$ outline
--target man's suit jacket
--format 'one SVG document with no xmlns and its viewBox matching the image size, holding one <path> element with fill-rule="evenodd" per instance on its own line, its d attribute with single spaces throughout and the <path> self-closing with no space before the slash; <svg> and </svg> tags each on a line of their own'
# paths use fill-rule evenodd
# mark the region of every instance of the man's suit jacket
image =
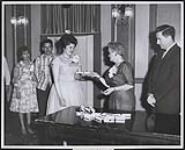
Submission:
<svg viewBox="0 0 185 150">
<path fill-rule="evenodd" d="M 149 93 L 153 93 L 156 100 L 156 104 L 155 109 L 157 113 L 170 114 L 178 114 L 180 111 L 180 48 L 176 43 L 167 53 L 164 57 L 163 59 L 162 57 L 162 53 L 158 55 L 158 56 L 155 61 L 154 64 L 152 71 L 149 78 Z"/>
</svg>

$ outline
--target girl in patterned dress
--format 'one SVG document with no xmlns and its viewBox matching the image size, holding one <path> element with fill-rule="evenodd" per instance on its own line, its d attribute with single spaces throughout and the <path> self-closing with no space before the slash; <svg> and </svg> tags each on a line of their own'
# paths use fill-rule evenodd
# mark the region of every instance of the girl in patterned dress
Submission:
<svg viewBox="0 0 185 150">
<path fill-rule="evenodd" d="M 36 90 L 37 82 L 36 77 L 34 71 L 34 66 L 32 62 L 30 60 L 30 53 L 27 47 L 23 47 L 18 51 L 20 55 L 20 60 L 14 69 L 13 83 L 14 87 L 13 91 L 12 100 L 10 106 L 10 111 L 15 112 L 19 114 L 19 119 L 20 121 L 22 134 L 27 134 L 27 132 L 32 134 L 33 132 L 31 128 L 30 129 L 31 119 L 31 113 L 33 112 L 35 113 L 39 111 L 38 106 L 37 98 L 36 94 Z M 26 124 L 24 121 L 24 117 L 26 114 Z"/>
</svg>

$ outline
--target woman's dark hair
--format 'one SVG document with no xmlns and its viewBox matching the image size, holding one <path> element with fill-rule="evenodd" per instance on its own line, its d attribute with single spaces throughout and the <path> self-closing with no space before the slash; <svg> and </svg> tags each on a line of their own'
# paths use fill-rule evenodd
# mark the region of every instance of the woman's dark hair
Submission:
<svg viewBox="0 0 185 150">
<path fill-rule="evenodd" d="M 63 53 L 63 49 L 66 48 L 67 45 L 71 44 L 71 43 L 75 45 L 75 48 L 78 42 L 76 38 L 71 34 L 65 34 L 62 36 L 61 37 L 55 44 L 57 51 L 58 54 L 62 54 Z"/>
<path fill-rule="evenodd" d="M 106 47 L 103 47 L 103 56 L 104 64 L 110 67 L 114 65 L 114 63 L 110 61 L 109 55 L 108 46 L 104 46 Z"/>
<path fill-rule="evenodd" d="M 44 53 L 43 49 L 42 49 L 45 43 L 50 43 L 51 47 L 53 47 L 53 43 L 52 40 L 48 39 L 44 39 L 40 44 L 40 49 L 41 53 Z"/>
<path fill-rule="evenodd" d="M 23 59 L 22 56 L 23 52 L 26 51 L 28 51 L 31 55 L 30 50 L 28 47 L 29 46 L 20 46 L 22 47 L 18 48 L 17 55 L 18 61 L 22 60 Z"/>
</svg>

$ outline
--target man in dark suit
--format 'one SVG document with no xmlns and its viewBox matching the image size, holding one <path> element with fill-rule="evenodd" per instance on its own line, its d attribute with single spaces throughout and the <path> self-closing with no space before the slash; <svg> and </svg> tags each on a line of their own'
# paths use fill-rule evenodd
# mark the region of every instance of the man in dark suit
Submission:
<svg viewBox="0 0 185 150">
<path fill-rule="evenodd" d="M 162 25 L 156 28 L 156 33 L 157 43 L 164 51 L 159 54 L 155 60 L 152 71 L 149 78 L 148 96 L 147 101 L 150 105 L 154 107 L 155 113 L 155 132 L 165 133 L 170 134 L 180 134 L 180 48 L 175 41 L 175 29 L 173 26 L 167 25 Z"/>
</svg>

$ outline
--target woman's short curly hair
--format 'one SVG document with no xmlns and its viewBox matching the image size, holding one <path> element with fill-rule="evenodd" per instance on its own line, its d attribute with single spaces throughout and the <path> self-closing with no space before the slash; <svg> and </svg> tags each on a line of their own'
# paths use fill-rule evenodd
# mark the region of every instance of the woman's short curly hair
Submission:
<svg viewBox="0 0 185 150">
<path fill-rule="evenodd" d="M 77 39 L 73 36 L 75 35 L 69 34 L 65 34 L 61 36 L 61 37 L 55 44 L 57 51 L 58 54 L 62 54 L 63 53 L 63 49 L 66 48 L 67 45 L 71 44 L 71 43 L 75 45 L 75 48 L 78 43 Z"/>
<path fill-rule="evenodd" d="M 108 48 L 109 48 L 113 51 L 117 52 L 117 54 L 118 54 L 124 58 L 125 60 L 126 52 L 125 48 L 122 43 L 118 42 L 110 42 L 107 44 Z"/>
</svg>

